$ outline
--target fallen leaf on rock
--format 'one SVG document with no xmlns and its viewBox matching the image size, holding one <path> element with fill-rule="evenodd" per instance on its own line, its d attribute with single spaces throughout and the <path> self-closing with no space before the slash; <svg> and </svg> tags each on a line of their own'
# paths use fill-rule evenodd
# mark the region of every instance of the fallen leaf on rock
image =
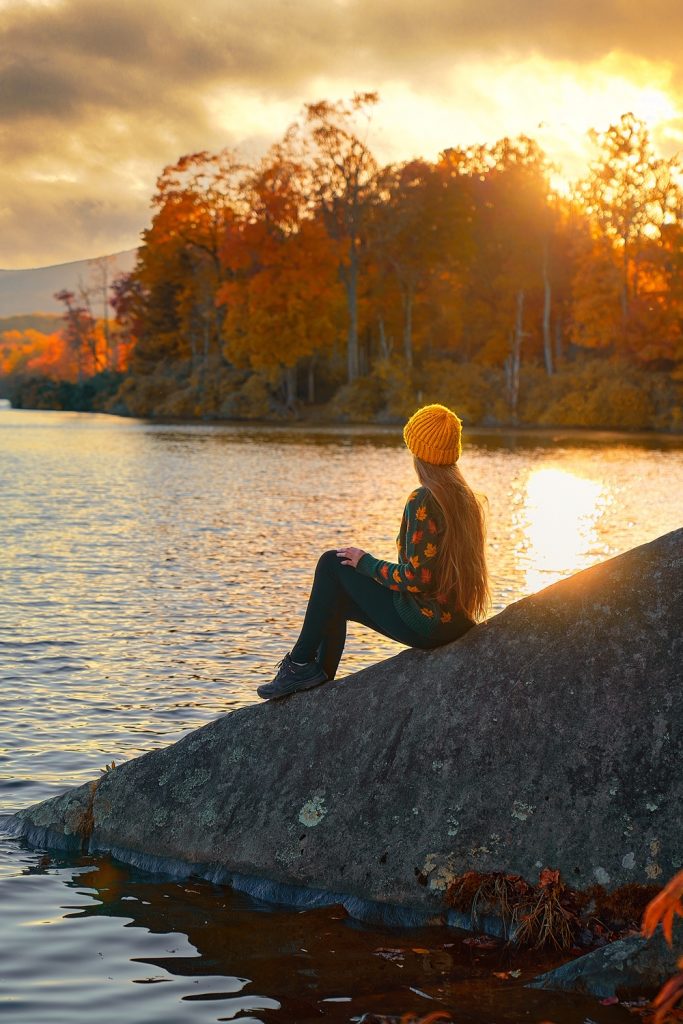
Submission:
<svg viewBox="0 0 683 1024">
<path fill-rule="evenodd" d="M 417 954 L 429 954 L 430 950 L 426 948 L 418 947 L 413 947 L 411 951 Z"/>
<path fill-rule="evenodd" d="M 513 970 L 498 972 L 493 971 L 493 976 L 505 980 L 511 978 L 515 979 L 521 977 L 521 970 L 517 969 L 518 970 Z"/>
</svg>

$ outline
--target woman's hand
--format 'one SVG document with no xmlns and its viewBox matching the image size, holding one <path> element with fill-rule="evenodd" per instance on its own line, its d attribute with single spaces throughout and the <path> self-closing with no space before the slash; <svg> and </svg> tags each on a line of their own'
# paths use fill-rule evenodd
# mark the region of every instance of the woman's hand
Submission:
<svg viewBox="0 0 683 1024">
<path fill-rule="evenodd" d="M 359 560 L 365 553 L 363 550 L 355 547 L 347 547 L 343 548 L 337 549 L 337 555 L 341 560 L 341 564 L 345 565 L 349 565 L 356 569 Z"/>
</svg>

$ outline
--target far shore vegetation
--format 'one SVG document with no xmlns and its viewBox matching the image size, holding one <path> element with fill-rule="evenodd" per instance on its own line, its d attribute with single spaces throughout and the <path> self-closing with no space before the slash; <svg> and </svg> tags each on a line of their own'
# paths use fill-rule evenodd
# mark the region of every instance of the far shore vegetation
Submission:
<svg viewBox="0 0 683 1024">
<path fill-rule="evenodd" d="M 682 432 L 683 422 L 683 168 L 678 158 L 658 158 L 645 125 L 629 113 L 603 131 L 592 131 L 593 158 L 583 180 L 563 183 L 533 138 L 504 138 L 494 144 L 444 150 L 435 162 L 421 159 L 381 167 L 367 141 L 376 94 L 358 94 L 347 102 L 306 104 L 301 117 L 257 164 L 248 165 L 235 151 L 191 153 L 161 172 L 152 201 L 153 215 L 131 274 L 108 280 L 106 261 L 93 261 L 95 278 L 78 293 L 60 292 L 64 317 L 16 317 L 0 322 L 0 395 L 19 407 L 94 410 L 159 418 L 398 423 L 419 405 L 437 401 L 452 406 L 468 425 L 575 427 Z"/>
</svg>

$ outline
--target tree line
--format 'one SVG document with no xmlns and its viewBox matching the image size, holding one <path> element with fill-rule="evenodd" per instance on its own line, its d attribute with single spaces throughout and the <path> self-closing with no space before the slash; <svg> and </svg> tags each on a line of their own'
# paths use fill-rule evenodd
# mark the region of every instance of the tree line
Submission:
<svg viewBox="0 0 683 1024">
<path fill-rule="evenodd" d="M 302 115 L 257 163 L 248 164 L 233 150 L 188 154 L 161 172 L 152 201 L 153 214 L 132 273 L 115 281 L 116 337 L 131 357 L 116 406 L 135 415 L 245 417 L 327 415 L 336 419 L 397 419 L 420 401 L 448 401 L 470 422 L 680 428 L 683 367 L 683 180 L 679 159 L 657 157 L 646 125 L 628 113 L 604 131 L 591 131 L 593 158 L 583 178 L 562 190 L 553 187 L 553 169 L 538 143 L 529 137 L 505 138 L 493 144 L 445 149 L 434 162 L 422 158 L 380 166 L 367 141 L 377 94 L 364 92 L 347 101 L 306 103 Z"/>
</svg>

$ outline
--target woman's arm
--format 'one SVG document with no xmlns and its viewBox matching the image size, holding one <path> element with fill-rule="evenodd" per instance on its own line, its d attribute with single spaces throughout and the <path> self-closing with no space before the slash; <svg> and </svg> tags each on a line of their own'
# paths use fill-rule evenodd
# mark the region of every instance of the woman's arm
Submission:
<svg viewBox="0 0 683 1024">
<path fill-rule="evenodd" d="M 402 558 L 403 552 L 399 552 L 400 562 L 394 563 L 374 558 L 370 553 L 364 553 L 357 563 L 356 569 L 390 589 L 418 593 L 428 593 L 434 590 L 432 575 L 438 548 L 436 542 L 437 526 L 432 512 L 429 507 L 425 489 L 421 488 L 412 494 L 408 501 L 404 512 L 405 530 L 405 562 Z"/>
</svg>

